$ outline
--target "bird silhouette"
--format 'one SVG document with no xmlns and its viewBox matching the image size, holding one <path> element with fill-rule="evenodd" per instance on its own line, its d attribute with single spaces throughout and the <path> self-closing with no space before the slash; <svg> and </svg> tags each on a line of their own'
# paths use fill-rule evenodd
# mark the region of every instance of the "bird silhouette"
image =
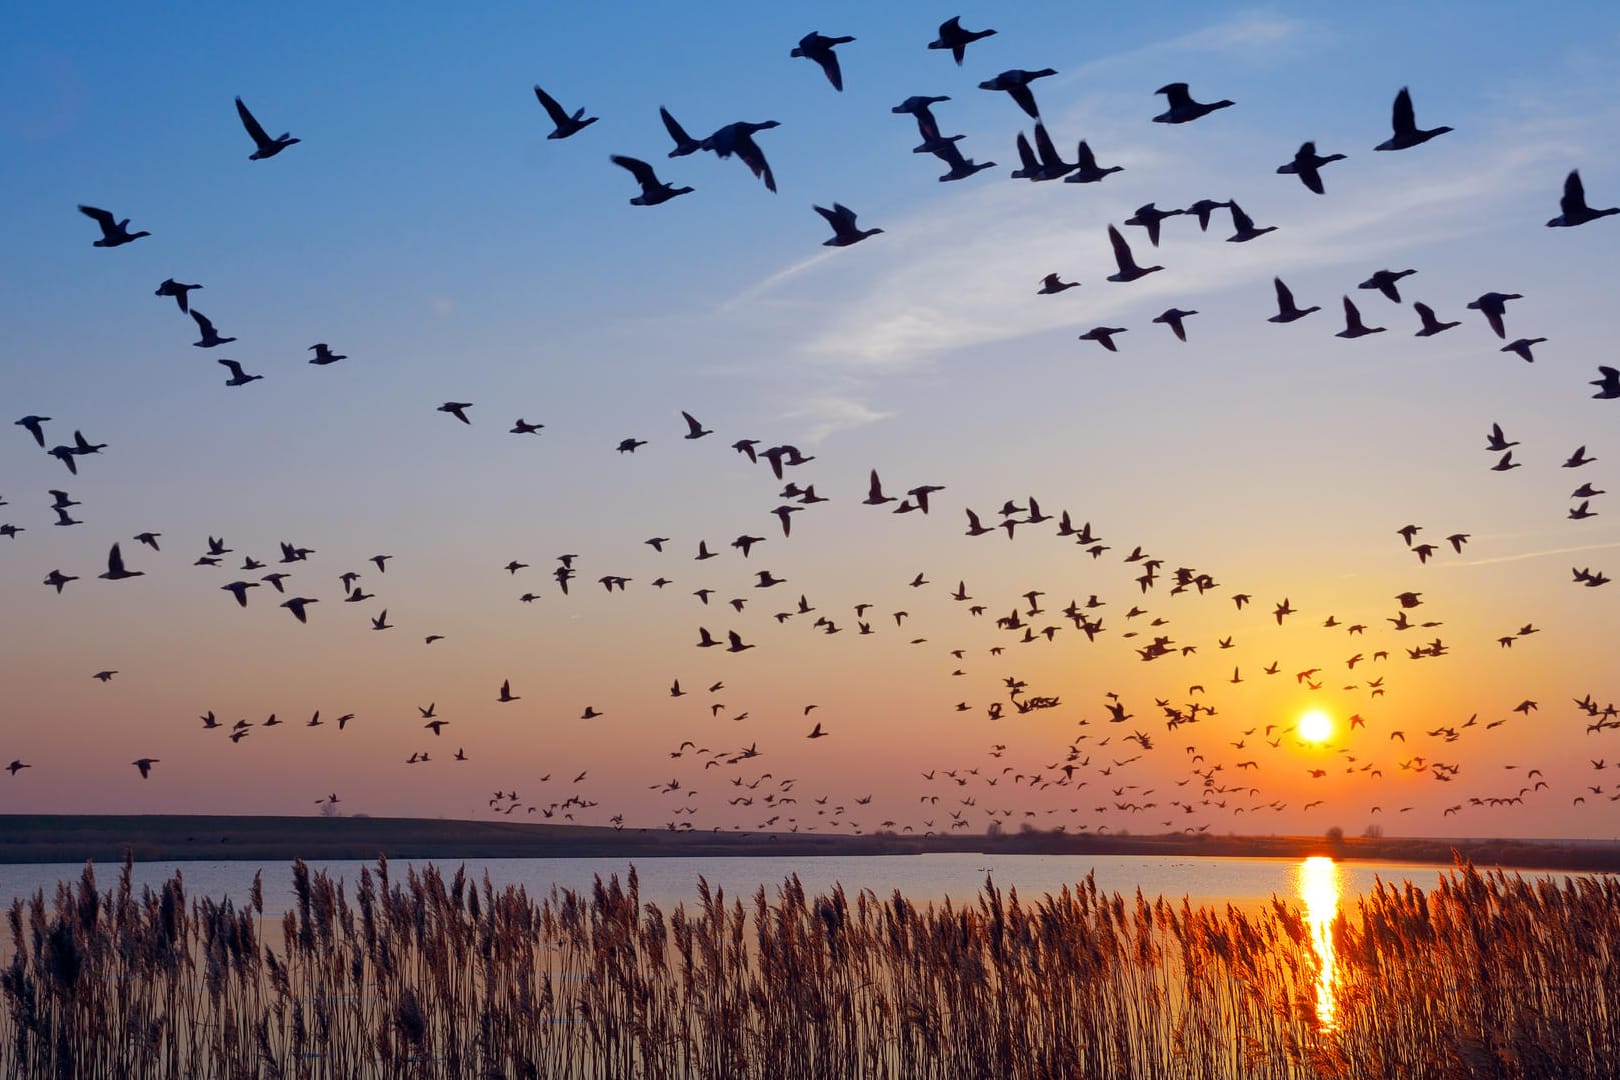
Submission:
<svg viewBox="0 0 1620 1080">
<path fill-rule="evenodd" d="M 629 201 L 632 205 L 645 206 L 658 205 L 676 197 L 694 191 L 690 186 L 674 187 L 659 180 L 651 165 L 639 159 L 616 154 L 610 156 L 610 161 L 629 171 L 641 188 L 641 194 L 633 197 Z"/>
<path fill-rule="evenodd" d="M 131 571 L 126 568 L 121 552 L 119 544 L 115 543 L 111 546 L 108 556 L 108 570 L 98 576 L 103 579 L 110 580 L 120 580 L 143 575 L 144 571 Z"/>
<path fill-rule="evenodd" d="M 238 340 L 234 337 L 222 337 L 216 330 L 212 322 L 201 313 L 193 309 L 190 313 L 198 327 L 202 338 L 192 344 L 196 347 L 205 348 L 211 348 Z"/>
<path fill-rule="evenodd" d="M 455 417 L 465 424 L 470 425 L 470 420 L 465 413 L 466 409 L 473 407 L 473 403 L 450 401 L 436 407 L 436 411 L 444 412 Z"/>
<path fill-rule="evenodd" d="M 1509 301 L 1523 298 L 1519 294 L 1511 294 L 1495 292 L 1487 292 L 1465 305 L 1468 309 L 1480 311 L 1497 337 L 1505 340 L 1505 327 L 1504 323 L 1505 305 Z"/>
<path fill-rule="evenodd" d="M 1318 155 L 1314 141 L 1307 141 L 1302 143 L 1289 163 L 1277 167 L 1276 172 L 1280 174 L 1297 175 L 1306 188 L 1319 195 L 1326 193 L 1320 174 L 1321 167 L 1329 163 L 1345 159 L 1345 154 Z"/>
<path fill-rule="evenodd" d="M 1266 320 L 1275 323 L 1289 323 L 1305 317 L 1310 314 L 1320 310 L 1320 306 L 1312 306 L 1308 308 L 1301 308 L 1297 306 L 1292 292 L 1279 276 L 1274 281 L 1278 313 Z"/>
<path fill-rule="evenodd" d="M 182 284 L 171 277 L 163 281 L 155 292 L 158 297 L 173 297 L 182 313 L 189 313 L 189 292 L 203 287 L 199 284 Z"/>
<path fill-rule="evenodd" d="M 1115 226 L 1110 225 L 1107 230 L 1118 269 L 1116 273 L 1108 276 L 1107 281 L 1123 283 L 1130 282 L 1154 272 L 1164 270 L 1162 266 L 1141 267 L 1135 261 L 1128 243 Z"/>
<path fill-rule="evenodd" d="M 939 25 L 937 38 L 928 44 L 927 48 L 933 50 L 949 50 L 952 54 L 957 66 L 963 65 L 966 47 L 971 43 L 996 34 L 996 30 L 990 29 L 972 31 L 961 28 L 959 16 L 954 16 Z"/>
<path fill-rule="evenodd" d="M 1154 117 L 1154 122 L 1170 124 L 1181 124 L 1199 119 L 1217 110 L 1232 106 L 1235 102 L 1225 99 L 1212 103 L 1199 103 L 1191 97 L 1188 83 L 1176 82 L 1161 87 L 1154 93 L 1166 96 L 1168 106 L 1166 111 Z"/>
<path fill-rule="evenodd" d="M 883 232 L 882 228 L 858 229 L 856 225 L 856 214 L 844 205 L 835 202 L 831 210 L 817 205 L 812 208 L 824 218 L 834 231 L 834 236 L 824 241 L 824 246 L 842 247 L 852 245 L 873 235 Z"/>
<path fill-rule="evenodd" d="M 346 355 L 332 353 L 328 345 L 323 342 L 311 346 L 305 351 L 312 351 L 317 354 L 307 362 L 313 365 L 325 366 L 347 359 Z"/>
<path fill-rule="evenodd" d="M 758 132 L 779 127 L 779 121 L 772 120 L 763 122 L 737 122 L 720 128 L 701 142 L 698 148 L 713 152 L 722 159 L 735 155 L 747 165 L 756 177 L 761 179 L 768 190 L 774 193 L 777 189 L 776 181 L 763 152 L 753 138 Z"/>
<path fill-rule="evenodd" d="M 1346 326 L 1344 330 L 1338 332 L 1335 336 L 1348 339 L 1361 337 L 1380 332 L 1384 332 L 1387 328 L 1381 327 L 1369 327 L 1365 325 L 1358 310 L 1352 300 L 1346 295 L 1343 299 Z"/>
<path fill-rule="evenodd" d="M 1403 86 L 1395 97 L 1392 108 L 1392 122 L 1393 134 L 1389 139 L 1373 148 L 1378 151 L 1390 151 L 1406 149 L 1420 145 L 1438 136 L 1452 131 L 1452 127 L 1444 126 L 1431 129 L 1419 129 L 1416 125 L 1414 108 L 1409 89 Z"/>
<path fill-rule="evenodd" d="M 532 89 L 540 104 L 545 110 L 554 125 L 554 130 L 547 135 L 547 139 L 565 139 L 597 121 L 597 117 L 583 118 L 585 110 L 581 108 L 570 114 L 553 98 L 536 83 Z"/>
<path fill-rule="evenodd" d="M 1019 69 L 1010 69 L 992 78 L 981 82 L 978 87 L 985 90 L 1006 92 L 1031 119 L 1040 119 L 1040 113 L 1029 84 L 1037 79 L 1058 74 L 1054 69 L 1047 68 L 1036 71 L 1030 71 Z"/>
<path fill-rule="evenodd" d="M 151 235 L 149 231 L 128 232 L 129 219 L 116 220 L 110 212 L 91 206 L 79 204 L 78 208 L 80 212 L 96 221 L 102 232 L 102 238 L 93 242 L 93 246 L 110 248 L 120 246 Z"/>
<path fill-rule="evenodd" d="M 237 96 L 235 100 L 236 110 L 243 126 L 257 147 L 248 160 L 261 160 L 273 157 L 288 147 L 302 141 L 285 132 L 276 138 L 269 137 L 266 132 L 246 106 L 241 97 Z"/>
<path fill-rule="evenodd" d="M 790 56 L 807 58 L 818 64 L 835 90 L 843 91 L 842 75 L 838 58 L 834 50 L 835 46 L 854 42 L 855 38 L 848 36 L 829 37 L 813 31 L 800 39 L 798 46 L 790 51 Z"/>
<path fill-rule="evenodd" d="M 1565 180 L 1563 192 L 1560 201 L 1560 215 L 1547 221 L 1547 227 L 1575 227 L 1606 216 L 1620 214 L 1620 206 L 1596 210 L 1587 205 L 1583 183 L 1577 170 L 1571 170 Z"/>
<path fill-rule="evenodd" d="M 233 387 L 242 386 L 256 380 L 263 379 L 261 375 L 245 373 L 240 363 L 232 359 L 220 358 L 216 362 L 225 367 L 231 374 L 225 385 Z"/>
</svg>

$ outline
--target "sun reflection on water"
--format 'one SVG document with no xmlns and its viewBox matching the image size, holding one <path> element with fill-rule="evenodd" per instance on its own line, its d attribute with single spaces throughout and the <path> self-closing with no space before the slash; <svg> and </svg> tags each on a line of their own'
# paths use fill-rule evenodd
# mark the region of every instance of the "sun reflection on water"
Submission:
<svg viewBox="0 0 1620 1080">
<path fill-rule="evenodd" d="M 1299 892 L 1305 906 L 1305 917 L 1311 931 L 1313 947 L 1321 964 L 1317 987 L 1317 1014 L 1319 1023 L 1324 1030 L 1333 1030 L 1335 1013 L 1334 996 L 1336 972 L 1332 925 L 1336 917 L 1341 891 L 1339 868 L 1332 858 L 1321 856 L 1306 858 L 1298 868 Z"/>
</svg>

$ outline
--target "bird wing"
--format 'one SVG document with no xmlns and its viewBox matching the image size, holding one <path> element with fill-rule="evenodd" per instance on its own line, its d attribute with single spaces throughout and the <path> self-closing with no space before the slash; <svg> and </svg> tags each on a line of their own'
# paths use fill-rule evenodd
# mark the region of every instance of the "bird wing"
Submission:
<svg viewBox="0 0 1620 1080">
<path fill-rule="evenodd" d="M 239 378 L 244 374 L 243 370 L 239 362 L 229 359 L 222 359 L 216 361 L 220 364 L 227 367 L 234 377 Z"/>
<path fill-rule="evenodd" d="M 1118 267 L 1122 272 L 1134 266 L 1134 259 L 1128 243 L 1115 226 L 1110 225 L 1108 230 L 1110 241 Z"/>
<path fill-rule="evenodd" d="M 80 204 L 78 206 L 79 211 L 97 222 L 104 232 L 112 232 L 116 227 L 116 223 L 112 213 L 99 208 Z"/>
<path fill-rule="evenodd" d="M 235 100 L 236 109 L 243 125 L 247 132 L 257 145 L 262 147 L 273 142 L 238 95 Z"/>
<path fill-rule="evenodd" d="M 1583 183 L 1577 170 L 1571 170 L 1565 181 L 1563 194 L 1560 203 L 1562 213 L 1567 217 L 1578 214 L 1587 208 Z"/>
<path fill-rule="evenodd" d="M 535 95 L 554 123 L 560 127 L 570 118 L 557 101 L 545 92 L 537 83 L 533 88 Z"/>
<path fill-rule="evenodd" d="M 1178 109 L 1190 107 L 1194 104 L 1189 91 L 1189 84 L 1181 82 L 1177 82 L 1161 87 L 1157 92 L 1166 96 L 1168 105 L 1172 109 Z"/>
<path fill-rule="evenodd" d="M 777 189 L 773 174 L 763 153 L 757 145 L 749 138 L 740 139 L 736 149 L 737 155 L 748 165 L 755 176 L 762 179 L 767 189 L 774 193 Z"/>
<path fill-rule="evenodd" d="M 688 426 L 690 434 L 694 437 L 703 432 L 701 424 L 690 414 L 683 410 L 681 414 Z"/>
<path fill-rule="evenodd" d="M 644 189 L 657 187 L 660 183 L 653 168 L 647 163 L 641 160 L 621 155 L 610 155 L 610 161 L 629 171 L 637 181 Z"/>
<path fill-rule="evenodd" d="M 189 313 L 198 326 L 201 333 L 206 337 L 214 333 L 214 327 L 210 320 L 200 312 L 194 310 Z"/>
<path fill-rule="evenodd" d="M 1408 88 L 1403 87 L 1395 97 L 1392 109 L 1392 126 L 1396 134 L 1414 133 L 1416 129 L 1415 112 Z"/>
<path fill-rule="evenodd" d="M 683 146 L 694 141 L 669 112 L 666 108 L 660 106 L 659 113 L 668 133 L 676 143 Z"/>
<path fill-rule="evenodd" d="M 1280 277 L 1274 277 L 1274 284 L 1277 300 L 1280 308 L 1284 310 L 1293 310 L 1296 306 L 1292 292 Z"/>
<path fill-rule="evenodd" d="M 108 569 L 110 574 L 121 574 L 125 572 L 125 568 L 119 544 L 116 543 L 111 546 L 108 557 Z"/>
</svg>

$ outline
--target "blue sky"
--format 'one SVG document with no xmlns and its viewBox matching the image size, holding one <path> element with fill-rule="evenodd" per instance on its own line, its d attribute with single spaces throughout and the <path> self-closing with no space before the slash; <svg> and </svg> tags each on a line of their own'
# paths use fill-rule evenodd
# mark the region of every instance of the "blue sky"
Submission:
<svg viewBox="0 0 1620 1080">
<path fill-rule="evenodd" d="M 0 450 L 0 517 L 28 530 L 0 546 L 0 601 L 26 635 L 0 664 L 13 703 L 0 718 L 0 756 L 36 766 L 0 789 L 0 809 L 301 812 L 326 787 L 367 812 L 467 815 L 555 763 L 595 770 L 593 821 L 667 822 L 668 799 L 647 792 L 684 733 L 766 747 L 814 788 L 844 799 L 899 775 L 886 819 L 911 823 L 922 770 L 970 764 L 1000 742 L 1025 766 L 1058 758 L 1112 689 L 1162 733 L 1152 700 L 1231 673 L 1215 641 L 1235 635 L 1243 668 L 1343 665 L 1341 632 L 1273 631 L 1266 610 L 1285 595 L 1310 616 L 1381 622 L 1395 592 L 1421 588 L 1443 618 L 1452 656 L 1410 664 L 1394 637 L 1387 695 L 1323 688 L 1334 714 L 1364 713 L 1379 734 L 1332 746 L 1399 777 L 1388 733 L 1544 700 L 1544 711 L 1472 740 L 1410 751 L 1466 767 L 1451 788 L 1423 781 L 1387 796 L 1360 776 L 1318 793 L 1279 755 L 1259 786 L 1289 806 L 1258 824 L 1202 807 L 1186 821 L 1218 830 L 1358 828 L 1383 801 L 1414 806 L 1407 831 L 1610 833 L 1609 816 L 1567 813 L 1601 741 L 1560 701 L 1618 697 L 1604 657 L 1617 612 L 1608 591 L 1570 585 L 1568 561 L 1600 567 L 1620 541 L 1608 515 L 1570 522 L 1568 490 L 1620 462 L 1611 408 L 1584 385 L 1612 355 L 1612 220 L 1549 231 L 1564 174 L 1581 167 L 1594 206 L 1620 204 L 1615 14 L 1603 5 L 1570 5 L 1554 21 L 1509 5 L 1365 5 L 1348 14 L 1279 7 L 1025 5 L 960 13 L 967 27 L 996 26 L 960 67 L 923 47 L 949 12 L 899 4 L 485 9 L 473 16 L 406 4 L 377 19 L 310 6 L 270 12 L 28 11 L 0 47 L 0 184 L 8 193 L 0 400 L 110 444 L 75 480 L 17 429 Z M 1000 613 L 1028 589 L 1109 599 L 1108 640 L 987 654 L 999 637 L 947 598 L 905 587 L 919 569 L 947 589 L 964 579 Z M 1065 154 L 1080 137 L 1123 172 L 1095 186 L 1008 181 L 1024 115 L 976 83 L 1010 67 L 1058 69 L 1034 86 L 1047 124 Z M 299 626 L 257 593 L 243 613 L 218 588 L 227 573 L 188 565 L 211 534 L 267 559 L 282 538 L 316 547 L 311 625 Z M 1127 227 L 1138 257 L 1167 269 L 1134 285 L 1111 285 L 1106 231 L 1148 200 L 1178 208 L 1204 196 L 1237 200 L 1273 234 L 1239 246 L 1173 218 L 1157 251 Z M 1219 578 L 1221 598 L 1143 600 L 1199 653 L 1143 666 L 1122 634 L 1136 571 L 1118 557 L 1134 545 Z M 853 628 L 853 603 L 913 612 L 906 631 L 826 639 L 755 604 L 729 617 L 695 605 L 691 587 L 740 592 L 767 567 Z M 962 538 L 963 512 L 1029 497 L 1095 521 L 1114 549 L 1095 562 L 1048 536 Z M 781 184 L 772 196 L 737 161 L 667 157 L 660 104 L 698 135 L 736 119 L 781 121 L 758 137 Z M 743 436 L 798 444 L 819 459 L 800 471 L 835 501 L 798 514 L 792 539 L 777 535 L 776 484 L 725 446 Z M 357 711 L 345 742 L 262 728 L 236 748 L 195 731 L 194 715 L 304 714 Z M 1316 697 L 1255 678 L 1222 691 L 1229 716 L 1199 730 L 1212 749 L 1228 724 L 1288 723 Z M 935 114 L 969 155 L 1000 166 L 946 185 L 896 102 L 948 93 Z M 1535 807 L 1440 816 L 1445 806 L 1506 791 L 1503 768 L 1534 748 L 1559 789 Z M 434 739 L 410 722 L 425 702 L 443 699 L 472 761 L 422 779 L 399 762 Z M 1089 793 L 999 790 L 996 806 L 1154 832 L 1161 817 L 1095 812 Z M 668 700 L 669 679 L 707 688 L 720 668 L 690 641 L 729 623 L 761 647 L 728 660 L 729 701 Z M 1432 340 L 1412 339 L 1416 315 L 1354 285 L 1381 266 L 1420 269 L 1401 289 L 1463 325 Z M 1508 308 L 1509 333 L 1549 337 L 1532 366 L 1506 355 L 1465 302 L 1490 289 L 1525 294 Z M 1050 723 L 988 721 L 983 713 L 1009 675 L 1066 701 Z M 1417 150 L 1375 155 L 1400 86 L 1411 86 L 1420 123 L 1457 129 Z M 927 519 L 858 506 L 873 466 L 891 487 L 947 484 Z M 166 533 L 135 582 L 94 582 L 109 543 L 148 528 Z M 1419 567 L 1392 531 L 1409 521 L 1473 535 L 1466 553 Z M 191 301 L 238 342 L 210 352 L 155 285 L 167 276 L 205 284 Z M 843 95 L 788 50 L 809 29 L 846 34 Z M 1238 104 L 1187 126 L 1151 124 L 1168 81 Z M 609 153 L 640 156 L 693 194 L 647 209 Z M 1306 138 L 1349 159 L 1326 168 L 1324 197 L 1273 171 Z M 231 102 L 240 93 L 268 129 L 304 140 L 273 160 L 253 162 Z M 839 200 L 884 234 L 834 250 L 813 205 Z M 76 202 L 105 206 L 154 236 L 104 252 Z M 601 120 L 557 142 L 529 89 L 535 83 Z M 362 579 L 378 601 L 346 606 L 335 576 L 382 550 L 396 554 L 388 575 Z M 1267 325 L 1275 273 L 1323 312 L 1292 326 Z M 1523 469 L 1497 475 L 1481 446 L 1492 421 L 1520 440 Z M 1187 778 L 1174 745 L 1133 766 L 1146 789 Z M 1344 294 L 1388 334 L 1336 340 Z M 724 803 L 711 780 L 698 825 L 760 825 Z M 1170 304 L 1197 309 L 1185 346 L 1148 320 Z M 46 487 L 69 489 L 85 525 L 52 529 Z M 560 552 L 581 553 L 581 583 L 564 599 L 547 575 Z M 823 696 L 819 716 L 842 737 L 802 744 L 801 706 Z M 517 718 L 488 701 L 506 676 L 531 688 Z M 1098 323 L 1128 327 L 1116 355 L 1074 338 Z M 771 538 L 745 563 L 723 545 L 742 531 Z M 38 583 L 54 565 L 84 577 L 59 598 Z M 227 390 L 220 353 L 266 379 Z M 471 429 L 432 411 L 444 400 L 474 401 Z M 143 785 L 126 763 L 145 754 L 173 766 Z M 327 369 L 303 363 L 316 340 L 351 358 Z M 1600 460 L 1577 473 L 1556 466 L 1581 441 Z M 1034 294 L 1051 271 L 1084 285 L 1054 298 Z M 729 558 L 696 567 L 686 554 L 702 536 Z M 1545 631 L 1503 650 L 1495 640 L 1528 621 Z M 637 579 L 623 597 L 593 584 L 610 571 Z M 505 433 L 516 416 L 548 425 L 535 439 Z M 716 432 L 686 444 L 682 408 Z M 596 697 L 613 703 L 596 725 L 573 720 Z M 660 562 L 640 541 L 654 534 L 682 553 Z M 382 605 L 399 627 L 389 636 L 366 628 Z M 633 457 L 611 449 L 632 434 L 650 442 Z M 954 646 L 983 658 L 957 678 Z M 1225 598 L 1253 591 L 1258 615 Z"/>
</svg>

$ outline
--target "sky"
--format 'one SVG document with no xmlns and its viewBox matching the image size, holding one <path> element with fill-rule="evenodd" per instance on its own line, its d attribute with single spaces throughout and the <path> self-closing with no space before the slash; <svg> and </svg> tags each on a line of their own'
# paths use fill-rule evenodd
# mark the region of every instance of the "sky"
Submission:
<svg viewBox="0 0 1620 1080">
<path fill-rule="evenodd" d="M 1580 584 L 1572 571 L 1620 572 L 1620 533 L 1608 497 L 1570 498 L 1618 482 L 1620 402 L 1592 399 L 1598 364 L 1614 364 L 1613 258 L 1620 216 L 1551 230 L 1566 173 L 1580 168 L 1593 207 L 1620 205 L 1620 11 L 1573 3 L 1556 20 L 1511 4 L 1296 6 L 1022 4 L 959 10 L 964 27 L 996 29 L 956 64 L 926 45 L 956 8 L 788 4 L 394 7 L 385 20 L 303 4 L 252 13 L 28 9 L 0 45 L 0 174 L 8 252 L 0 267 L 0 522 L 22 530 L 0 540 L 0 766 L 0 813 L 315 813 L 335 793 L 339 812 L 696 829 L 1173 832 L 1609 837 L 1616 833 L 1620 727 L 1591 727 L 1615 699 L 1620 591 Z M 1006 94 L 977 88 L 1000 71 L 1051 67 L 1032 87 L 1045 128 L 1066 158 L 1081 138 L 1115 173 L 1092 185 L 1009 179 L 1034 124 Z M 780 190 L 708 152 L 670 160 L 660 105 L 699 138 L 735 120 L 780 122 L 757 136 Z M 933 113 L 963 154 L 999 165 L 950 184 L 896 104 L 914 94 L 947 95 Z M 1172 209 L 1234 199 L 1269 234 L 1230 244 L 1230 213 L 1166 219 L 1158 248 L 1125 220 L 1146 202 Z M 1375 154 L 1404 85 L 1421 124 L 1454 130 L 1409 150 Z M 789 49 L 810 30 L 842 36 L 843 92 Z M 609 154 L 637 156 L 690 193 L 650 208 Z M 1185 125 L 1154 124 L 1171 81 L 1229 106 Z M 72 474 L 10 419 L 46 415 L 46 444 L 106 443 Z M 1327 155 L 1324 196 L 1275 171 L 1307 138 Z M 883 232 L 838 249 L 814 207 L 837 201 Z M 157 284 L 172 276 L 232 343 L 211 349 Z M 731 445 L 745 438 L 814 456 L 779 480 Z M 232 105 L 240 94 L 268 131 L 301 141 L 259 162 Z M 78 203 L 106 208 L 151 236 L 106 250 Z M 873 469 L 888 496 L 936 484 L 926 514 L 864 503 Z M 1111 284 L 1110 224 L 1157 274 Z M 560 140 L 531 90 L 601 119 Z M 1273 325 L 1275 275 L 1316 314 Z M 1511 292 L 1500 340 L 1468 301 Z M 1383 334 L 1338 339 L 1346 295 Z M 1357 285 L 1383 268 L 1405 271 L 1398 304 Z M 825 496 L 778 525 L 786 480 Z M 1296 725 L 1312 709 L 1333 720 L 1329 739 L 1308 744 Z M 1185 344 L 1152 319 L 1170 306 L 1190 310 Z M 113 542 L 140 577 L 98 581 Z M 1424 339 L 1413 300 L 1458 326 Z M 1112 353 L 1078 336 L 1096 326 L 1125 327 Z M 1486 446 L 1493 423 L 1514 443 L 1511 471 Z M 1500 348 L 1517 337 L 1544 337 L 1529 364 Z M 1094 641 L 1062 609 L 1093 599 Z M 1106 550 L 1057 534 L 1064 510 Z M 74 526 L 57 526 L 51 489 L 68 492 Z M 224 356 L 263 380 L 227 388 Z M 752 647 L 697 649 L 700 628 Z M 552 573 L 567 553 L 576 572 L 565 595 Z M 1171 593 L 1180 567 L 1208 586 Z M 1041 296 L 1048 272 L 1081 286 Z M 317 341 L 347 358 L 311 367 Z M 281 602 L 313 597 L 302 625 Z M 965 508 L 996 532 L 969 538 Z M 436 406 L 470 401 L 465 426 Z M 283 567 L 282 541 L 314 553 Z M 686 440 L 685 410 L 713 433 Z M 244 609 L 221 586 L 252 582 Z M 232 550 L 204 566 L 209 537 Z"/>
</svg>

